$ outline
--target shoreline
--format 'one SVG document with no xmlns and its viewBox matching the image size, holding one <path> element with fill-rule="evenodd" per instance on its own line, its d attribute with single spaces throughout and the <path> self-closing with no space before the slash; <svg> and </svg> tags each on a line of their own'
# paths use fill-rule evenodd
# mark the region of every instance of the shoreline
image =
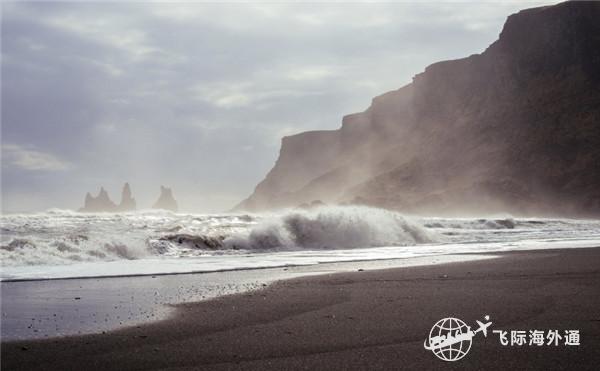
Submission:
<svg viewBox="0 0 600 371">
<path fill-rule="evenodd" d="M 360 263 L 376 263 L 386 261 L 407 261 L 425 259 L 443 256 L 458 256 L 481 255 L 493 255 L 495 252 L 486 253 L 468 252 L 462 253 L 450 253 L 426 255 L 403 258 L 386 258 L 364 259 L 336 261 L 311 264 L 288 264 L 275 266 L 255 267 L 246 267 L 211 270 L 203 270 L 176 272 L 143 273 L 125 274 L 64 277 L 32 278 L 12 278 L 0 280 L 0 283 L 29 282 L 53 281 L 68 280 L 85 280 L 111 278 L 134 278 L 187 275 L 196 275 L 244 271 L 256 271 L 276 269 L 283 269 L 329 265 L 346 264 L 350 265 Z"/>
<path fill-rule="evenodd" d="M 211 300 L 175 305 L 175 315 L 160 321 L 100 334 L 2 343 L 2 362 L 7 369 L 27 370 L 43 364 L 45 369 L 161 369 L 297 369 L 302 368 L 337 369 L 352 368 L 369 369 L 458 367 L 496 369 L 504 368 L 593 369 L 600 361 L 600 318 L 596 309 L 600 307 L 600 247 L 583 249 L 549 250 L 497 253 L 501 258 L 456 263 L 306 276 L 278 282 L 258 291 L 219 297 Z M 461 362 L 444 363 L 422 347 L 432 325 L 441 318 L 451 315 L 470 323 L 490 314 L 494 329 L 580 329 L 582 345 L 575 347 L 503 347 L 496 336 L 477 337 L 469 354 Z"/>
<path fill-rule="evenodd" d="M 253 269 L 242 269 L 197 273 L 157 274 L 148 275 L 76 278 L 2 281 L 3 317 L 2 337 L 9 340 L 39 339 L 106 332 L 166 319 L 173 313 L 173 305 L 208 300 L 223 296 L 255 291 L 279 281 L 315 275 L 349 272 L 361 269 L 368 270 L 430 265 L 493 258 L 493 255 L 466 254 L 449 254 L 424 256 L 400 259 L 381 259 Z"/>
</svg>

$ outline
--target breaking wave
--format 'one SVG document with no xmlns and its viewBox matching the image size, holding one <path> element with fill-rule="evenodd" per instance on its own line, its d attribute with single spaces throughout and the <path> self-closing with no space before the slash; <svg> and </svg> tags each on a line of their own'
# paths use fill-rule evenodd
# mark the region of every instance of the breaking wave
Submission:
<svg viewBox="0 0 600 371">
<path fill-rule="evenodd" d="M 431 232 L 414 222 L 409 221 L 399 213 L 380 209 L 356 206 L 321 207 L 310 210 L 295 210 L 269 219 L 252 228 L 249 232 L 236 235 L 224 239 L 223 245 L 229 248 L 254 249 L 293 248 L 326 249 L 413 245 L 421 243 L 436 242 L 439 238 L 436 233 Z"/>
<path fill-rule="evenodd" d="M 342 249 L 387 246 L 403 246 L 439 241 L 440 235 L 427 229 L 395 212 L 365 207 L 341 206 L 324 206 L 309 210 L 290 210 L 279 214 L 261 215 L 203 215 L 148 212 L 113 214 L 106 213 L 84 214 L 54 209 L 47 212 L 27 215 L 2 215 L 3 238 L 0 247 L 0 256 L 5 266 L 66 264 L 74 262 L 109 261 L 128 259 L 137 259 L 155 256 L 191 257 L 214 253 L 226 254 L 241 250 L 266 251 L 305 249 Z"/>
<path fill-rule="evenodd" d="M 397 212 L 363 206 L 321 206 L 310 209 L 295 209 L 269 214 L 178 214 L 161 211 L 145 211 L 122 213 L 81 213 L 57 209 L 35 214 L 5 214 L 0 216 L 0 260 L 3 267 L 16 267 L 76 264 L 80 262 L 103 262 L 157 258 L 191 258 L 211 256 L 241 258 L 254 254 L 262 254 L 267 260 L 279 252 L 300 251 L 318 256 L 321 250 L 342 250 L 387 247 L 398 247 L 399 251 L 417 251 L 421 245 L 444 244 L 507 243 L 528 240 L 548 240 L 600 238 L 600 222 L 568 219 L 458 218 L 408 218 Z"/>
</svg>

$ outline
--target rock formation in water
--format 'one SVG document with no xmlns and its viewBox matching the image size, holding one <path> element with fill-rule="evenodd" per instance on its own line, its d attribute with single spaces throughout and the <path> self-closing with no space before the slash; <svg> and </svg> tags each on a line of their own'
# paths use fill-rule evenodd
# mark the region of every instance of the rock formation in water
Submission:
<svg viewBox="0 0 600 371">
<path fill-rule="evenodd" d="M 125 183 L 122 192 L 121 201 L 117 208 L 118 211 L 131 211 L 136 210 L 136 203 L 135 198 L 132 197 L 131 189 L 130 188 L 129 183 Z"/>
<path fill-rule="evenodd" d="M 600 2 L 565 2 L 557 5 L 524 10 L 508 17 L 499 38 L 482 53 L 462 59 L 435 63 L 413 78 L 413 83 L 375 98 L 365 112 L 345 116 L 339 130 L 307 132 L 283 138 L 279 157 L 275 165 L 251 196 L 238 205 L 236 209 L 257 210 L 292 206 L 318 199 L 328 203 L 359 203 L 424 214 L 443 214 L 509 212 L 519 214 L 600 215 Z"/>
<path fill-rule="evenodd" d="M 132 195 L 129 184 L 125 183 L 122 193 L 121 201 L 119 205 L 116 205 L 110 198 L 106 190 L 102 186 L 98 195 L 99 196 L 94 197 L 88 192 L 85 197 L 84 206 L 78 210 L 84 212 L 109 212 L 128 211 L 132 211 L 136 209 L 136 202 Z"/>
<path fill-rule="evenodd" d="M 168 188 L 161 185 L 161 193 L 159 198 L 153 206 L 154 209 L 161 209 L 168 210 L 176 212 L 178 211 L 178 206 L 177 202 L 173 196 L 171 188 Z"/>
<path fill-rule="evenodd" d="M 99 196 L 94 197 L 88 192 L 86 195 L 83 207 L 78 210 L 84 212 L 111 212 L 116 211 L 117 206 L 110 198 L 108 194 L 102 186 L 98 195 Z"/>
</svg>

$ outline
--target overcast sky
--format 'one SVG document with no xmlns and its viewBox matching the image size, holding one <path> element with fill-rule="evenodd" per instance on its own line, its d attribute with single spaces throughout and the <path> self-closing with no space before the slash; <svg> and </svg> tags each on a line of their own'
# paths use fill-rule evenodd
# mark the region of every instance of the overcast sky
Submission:
<svg viewBox="0 0 600 371">
<path fill-rule="evenodd" d="M 250 194 L 276 161 L 282 136 L 309 130 L 339 128 L 343 115 L 367 109 L 372 97 L 403 86 L 430 63 L 482 52 L 498 35 L 507 16 L 517 10 L 554 2 L 520 2 L 484 3 L 291 4 L 263 3 L 244 4 L 77 3 L 2 3 L 2 190 L 4 211 L 24 211 L 81 207 L 86 191 L 96 194 L 102 184 L 117 203 L 123 182 L 129 181 L 140 208 L 149 207 L 158 197 L 160 184 L 172 187 L 183 211 L 225 211 Z"/>
</svg>

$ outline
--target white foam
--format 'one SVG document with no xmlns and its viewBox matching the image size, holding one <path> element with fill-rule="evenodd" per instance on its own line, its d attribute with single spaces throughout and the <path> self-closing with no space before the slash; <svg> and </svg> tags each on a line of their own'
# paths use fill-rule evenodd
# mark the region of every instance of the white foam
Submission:
<svg viewBox="0 0 600 371">
<path fill-rule="evenodd" d="M 584 220 L 529 218 L 480 219 L 464 218 L 407 218 L 399 213 L 375 208 L 348 206 L 326 206 L 308 210 L 288 210 L 280 213 L 248 215 L 230 214 L 211 215 L 197 214 L 176 214 L 168 212 L 106 213 L 88 214 L 59 210 L 33 214 L 5 215 L 0 216 L 1 237 L 0 258 L 2 262 L 1 279 L 70 277 L 202 271 L 208 271 L 313 264 L 325 262 L 405 258 L 413 256 L 539 248 L 600 246 L 600 220 Z"/>
<path fill-rule="evenodd" d="M 269 218 L 244 233 L 239 233 L 225 239 L 224 243 L 226 247 L 248 249 L 291 248 L 330 249 L 389 246 L 402 246 L 441 241 L 442 237 L 416 223 L 409 220 L 397 212 L 361 206 L 335 206 L 333 207 L 321 207 L 309 210 L 292 210 Z"/>
</svg>

